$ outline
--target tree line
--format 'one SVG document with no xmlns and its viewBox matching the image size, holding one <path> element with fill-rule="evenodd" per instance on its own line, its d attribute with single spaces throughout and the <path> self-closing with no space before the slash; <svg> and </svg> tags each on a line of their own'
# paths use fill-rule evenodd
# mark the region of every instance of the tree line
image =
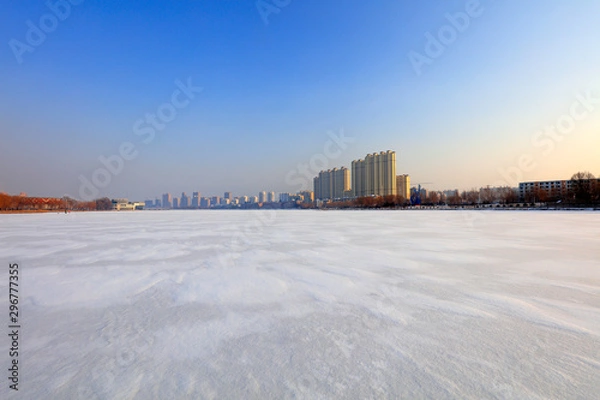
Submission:
<svg viewBox="0 0 600 400">
<path fill-rule="evenodd" d="M 19 195 L 11 195 L 4 193 L 0 193 L 0 211 L 63 211 L 67 210 L 72 211 L 112 210 L 112 201 L 106 197 L 90 201 L 79 201 L 69 197 L 57 198 L 50 198 L 30 197 Z"/>
</svg>

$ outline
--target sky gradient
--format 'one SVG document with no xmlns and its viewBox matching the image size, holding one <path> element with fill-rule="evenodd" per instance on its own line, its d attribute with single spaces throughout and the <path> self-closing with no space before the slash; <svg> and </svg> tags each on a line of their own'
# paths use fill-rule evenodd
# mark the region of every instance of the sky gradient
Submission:
<svg viewBox="0 0 600 400">
<path fill-rule="evenodd" d="M 308 164 L 311 174 L 332 133 L 344 132 L 352 141 L 328 160 L 329 167 L 350 165 L 351 161 L 372 152 L 391 149 L 397 152 L 397 173 L 409 173 L 413 183 L 430 182 L 429 189 L 469 189 L 497 183 L 524 180 L 568 179 L 573 173 L 584 169 L 600 176 L 600 3 L 594 0 L 569 3 L 562 1 L 422 1 L 302 0 L 280 1 L 221 0 L 164 2 L 155 0 L 57 2 L 61 18 L 44 17 L 52 12 L 44 1 L 26 0 L 6 3 L 0 19 L 0 36 L 4 41 L 0 64 L 0 191 L 38 196 L 81 196 L 81 176 L 91 181 L 95 171 L 104 167 L 98 158 L 117 155 L 122 144 L 131 142 L 130 155 L 95 195 L 143 200 L 163 194 L 199 191 L 206 196 L 232 191 L 236 195 L 255 195 L 259 190 L 290 192 L 300 188 L 293 178 L 301 165 Z M 170 118 L 150 139 L 139 130 L 151 127 L 146 115 L 161 112 Z M 409 56 L 418 53 L 429 61 L 416 70 Z M 27 32 L 43 24 L 48 31 L 43 40 Z M 186 97 L 180 88 L 189 82 L 198 89 Z M 264 17 L 256 4 L 276 10 Z M 428 37 L 438 40 L 442 40 L 433 53 Z"/>
</svg>

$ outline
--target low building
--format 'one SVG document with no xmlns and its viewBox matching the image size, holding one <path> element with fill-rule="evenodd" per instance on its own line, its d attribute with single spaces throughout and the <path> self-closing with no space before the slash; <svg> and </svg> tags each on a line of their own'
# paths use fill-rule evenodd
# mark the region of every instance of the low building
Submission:
<svg viewBox="0 0 600 400">
<path fill-rule="evenodd" d="M 144 210 L 145 203 L 141 202 L 130 202 L 126 199 L 113 199 L 112 202 L 113 206 L 113 210 L 122 211 Z"/>
<path fill-rule="evenodd" d="M 535 201 L 534 197 L 544 197 L 555 198 L 566 196 L 573 188 L 573 180 L 555 180 L 553 181 L 539 181 L 523 182 L 519 183 L 519 199 L 523 201 L 531 199 Z"/>
</svg>

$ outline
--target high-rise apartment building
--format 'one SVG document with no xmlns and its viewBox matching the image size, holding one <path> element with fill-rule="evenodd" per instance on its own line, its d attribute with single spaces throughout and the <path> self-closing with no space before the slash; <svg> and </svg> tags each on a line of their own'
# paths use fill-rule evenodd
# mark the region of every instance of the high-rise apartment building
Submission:
<svg viewBox="0 0 600 400">
<path fill-rule="evenodd" d="M 178 209 L 179 207 L 179 198 L 175 197 L 174 197 L 172 201 L 173 201 L 173 207 L 174 209 Z"/>
<path fill-rule="evenodd" d="M 402 197 L 407 200 L 410 199 L 410 178 L 408 174 L 402 174 L 404 175 L 400 175 L 396 176 L 396 181 L 397 195 Z"/>
<path fill-rule="evenodd" d="M 190 197 L 185 194 L 187 193 L 183 192 L 182 193 L 180 203 L 179 202 L 180 208 L 189 208 L 190 206 Z"/>
<path fill-rule="evenodd" d="M 272 191 L 267 193 L 267 202 L 275 202 L 276 200 L 275 192 Z"/>
<path fill-rule="evenodd" d="M 258 201 L 259 203 L 263 203 L 267 201 L 267 195 L 265 191 L 260 191 L 258 195 Z"/>
<path fill-rule="evenodd" d="M 170 193 L 166 193 L 162 195 L 162 207 L 166 209 L 174 208 L 173 207 L 173 201 L 172 196 Z"/>
<path fill-rule="evenodd" d="M 281 202 L 285 202 L 289 201 L 290 195 L 290 193 L 280 193 L 279 196 L 279 201 Z"/>
<path fill-rule="evenodd" d="M 335 168 L 325 171 L 320 171 L 318 176 L 313 179 L 314 191 L 314 197 L 321 200 L 328 199 L 338 199 L 344 197 L 344 192 L 350 191 L 350 185 L 351 181 L 350 176 L 350 171 L 345 166 L 340 168 Z"/>
<path fill-rule="evenodd" d="M 200 207 L 200 202 L 201 196 L 200 192 L 193 192 L 191 204 L 191 207 L 196 208 Z"/>
<path fill-rule="evenodd" d="M 224 198 L 229 200 L 231 201 L 233 199 L 232 194 L 231 192 L 224 192 Z"/>
<path fill-rule="evenodd" d="M 302 191 L 299 193 L 302 197 L 303 195 L 303 202 L 308 203 L 312 203 L 314 200 L 314 192 L 312 191 Z"/>
<path fill-rule="evenodd" d="M 362 159 L 352 161 L 352 185 L 353 195 L 356 197 L 376 195 L 374 196 L 394 195 L 397 193 L 396 182 L 396 155 L 395 151 L 389 151 L 384 152 L 368 154 L 363 161 Z"/>
<path fill-rule="evenodd" d="M 211 204 L 211 202 L 210 198 L 204 197 L 203 196 L 200 200 L 200 207 L 203 208 L 209 208 Z"/>
</svg>

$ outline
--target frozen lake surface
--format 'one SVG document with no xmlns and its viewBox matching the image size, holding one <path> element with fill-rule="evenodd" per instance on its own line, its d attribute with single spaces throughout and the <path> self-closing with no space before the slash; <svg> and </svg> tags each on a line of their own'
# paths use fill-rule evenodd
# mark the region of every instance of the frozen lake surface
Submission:
<svg viewBox="0 0 600 400">
<path fill-rule="evenodd" d="M 20 393 L 0 393 L 0 398 L 56 399 L 278 399 L 381 398 L 486 399 L 597 399 L 600 393 L 600 212 L 459 211 L 155 211 L 22 215 L 0 215 L 0 262 L 20 263 Z M 1 281 L 3 326 L 7 327 L 7 268 Z M 9 357 L 3 349 L 0 359 L 5 384 Z"/>
</svg>

